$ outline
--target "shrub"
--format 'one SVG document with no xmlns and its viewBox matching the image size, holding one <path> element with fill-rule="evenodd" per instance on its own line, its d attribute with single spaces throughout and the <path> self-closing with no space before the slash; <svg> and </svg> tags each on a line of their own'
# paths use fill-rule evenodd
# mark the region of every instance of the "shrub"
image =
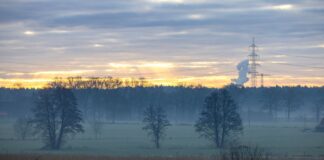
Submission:
<svg viewBox="0 0 324 160">
<path fill-rule="evenodd" d="M 318 132 L 324 132 L 324 117 L 319 124 L 315 127 L 315 131 Z"/>
<path fill-rule="evenodd" d="M 260 148 L 257 146 L 253 147 L 241 145 L 241 146 L 232 147 L 226 152 L 222 154 L 222 159 L 225 160 L 269 160 L 270 158 L 269 154 L 264 151 L 264 149 Z"/>
<path fill-rule="evenodd" d="M 31 122 L 29 118 L 18 118 L 14 124 L 14 130 L 16 135 L 18 139 L 24 140 L 33 134 L 33 127 Z"/>
</svg>

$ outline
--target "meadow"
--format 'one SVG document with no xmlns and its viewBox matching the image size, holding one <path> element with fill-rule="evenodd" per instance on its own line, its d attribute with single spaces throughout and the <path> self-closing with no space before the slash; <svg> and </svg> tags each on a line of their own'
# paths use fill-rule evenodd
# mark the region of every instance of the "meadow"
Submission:
<svg viewBox="0 0 324 160">
<path fill-rule="evenodd" d="M 80 155 L 113 156 L 131 156 L 150 157 L 154 156 L 173 157 L 189 157 L 187 156 L 200 157 L 218 155 L 221 151 L 217 149 L 208 141 L 200 137 L 195 131 L 193 125 L 189 124 L 176 124 L 168 128 L 166 137 L 162 143 L 162 149 L 155 149 L 150 140 L 142 129 L 142 124 L 138 123 L 123 123 L 113 124 L 105 123 L 102 135 L 96 140 L 93 133 L 88 125 L 85 125 L 85 133 L 78 135 L 67 141 L 62 150 L 58 151 L 50 151 L 42 150 L 42 142 L 37 139 L 18 140 L 15 136 L 12 125 L 12 121 L 8 120 L 0 120 L 0 154 L 49 154 Z M 253 123 L 250 127 L 245 124 L 243 133 L 237 137 L 237 143 L 244 145 L 258 146 L 263 148 L 268 152 L 277 156 L 311 156 L 313 157 L 324 156 L 324 133 L 316 133 L 311 130 L 315 125 L 315 123 L 294 123 Z M 308 127 L 310 130 L 304 130 Z"/>
</svg>

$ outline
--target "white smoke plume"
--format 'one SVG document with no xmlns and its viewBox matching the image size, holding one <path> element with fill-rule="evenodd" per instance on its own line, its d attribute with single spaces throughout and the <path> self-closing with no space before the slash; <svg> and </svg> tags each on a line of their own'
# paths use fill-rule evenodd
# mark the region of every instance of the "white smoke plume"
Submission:
<svg viewBox="0 0 324 160">
<path fill-rule="evenodd" d="M 237 66 L 238 74 L 239 74 L 237 79 L 234 80 L 234 83 L 237 85 L 244 85 L 244 83 L 245 83 L 249 80 L 248 76 L 249 68 L 249 60 L 244 60 L 240 62 Z"/>
</svg>

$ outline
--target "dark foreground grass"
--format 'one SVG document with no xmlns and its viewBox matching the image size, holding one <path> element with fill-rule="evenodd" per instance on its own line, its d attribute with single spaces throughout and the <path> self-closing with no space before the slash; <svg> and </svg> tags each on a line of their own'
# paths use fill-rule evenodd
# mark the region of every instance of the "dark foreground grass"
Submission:
<svg viewBox="0 0 324 160">
<path fill-rule="evenodd" d="M 192 125 L 172 125 L 167 131 L 167 135 L 162 142 L 162 149 L 155 149 L 146 133 L 140 128 L 144 127 L 140 124 L 106 124 L 101 137 L 97 139 L 93 139 L 93 134 L 88 125 L 85 125 L 86 133 L 77 135 L 74 139 L 68 139 L 62 150 L 53 152 L 51 151 L 45 151 L 40 149 L 43 145 L 42 141 L 33 139 L 21 140 L 16 139 L 11 122 L 5 123 L 0 121 L 0 154 L 59 154 L 84 155 L 111 156 L 116 157 L 125 156 L 130 157 L 137 156 L 150 157 L 154 156 L 165 157 L 189 157 L 193 156 L 201 157 L 219 155 L 219 149 L 215 149 L 210 142 L 205 139 L 199 137 Z M 303 132 L 303 124 L 261 124 L 259 125 L 245 126 L 243 134 L 239 136 L 239 141 L 237 145 L 259 146 L 276 156 L 316 156 L 324 156 L 324 134 L 311 131 L 307 132 Z M 306 125 L 313 129 L 315 125 Z"/>
<path fill-rule="evenodd" d="M 130 157 L 121 157 L 105 156 L 101 156 L 79 155 L 61 155 L 41 154 L 0 154 L 0 160 L 262 160 L 264 159 L 246 158 L 248 159 L 243 158 L 243 159 L 239 158 L 239 159 L 235 158 L 231 159 L 224 159 L 221 157 L 142 157 L 138 156 L 138 157 L 134 156 Z M 268 159 L 270 160 L 324 160 L 324 157 L 302 156 L 291 156 L 289 157 L 272 157 Z"/>
<path fill-rule="evenodd" d="M 208 160 L 213 158 L 193 157 L 135 157 L 137 156 L 129 157 L 121 157 L 103 156 L 98 156 L 70 155 L 44 155 L 28 154 L 24 155 L 12 154 L 5 154 L 7 155 L 2 154 L 2 156 L 0 153 L 0 159 L 3 160 Z"/>
</svg>

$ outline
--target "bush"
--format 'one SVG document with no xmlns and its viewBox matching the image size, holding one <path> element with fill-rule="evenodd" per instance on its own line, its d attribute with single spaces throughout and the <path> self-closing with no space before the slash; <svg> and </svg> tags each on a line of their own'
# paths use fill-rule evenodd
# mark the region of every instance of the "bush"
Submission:
<svg viewBox="0 0 324 160">
<path fill-rule="evenodd" d="M 102 122 L 95 120 L 94 121 L 90 123 L 92 130 L 95 136 L 95 139 L 97 139 L 101 136 L 103 128 L 103 122 Z"/>
<path fill-rule="evenodd" d="M 18 118 L 14 124 L 14 130 L 16 135 L 18 139 L 24 140 L 33 134 L 33 127 L 31 122 L 29 118 Z"/>
<path fill-rule="evenodd" d="M 228 152 L 222 154 L 222 159 L 225 160 L 269 160 L 270 158 L 269 154 L 264 151 L 264 149 L 262 149 L 256 146 L 254 147 L 247 146 L 241 145 L 242 146 L 231 147 Z"/>
<path fill-rule="evenodd" d="M 319 124 L 315 127 L 315 131 L 318 132 L 324 132 L 324 117 Z"/>
</svg>

